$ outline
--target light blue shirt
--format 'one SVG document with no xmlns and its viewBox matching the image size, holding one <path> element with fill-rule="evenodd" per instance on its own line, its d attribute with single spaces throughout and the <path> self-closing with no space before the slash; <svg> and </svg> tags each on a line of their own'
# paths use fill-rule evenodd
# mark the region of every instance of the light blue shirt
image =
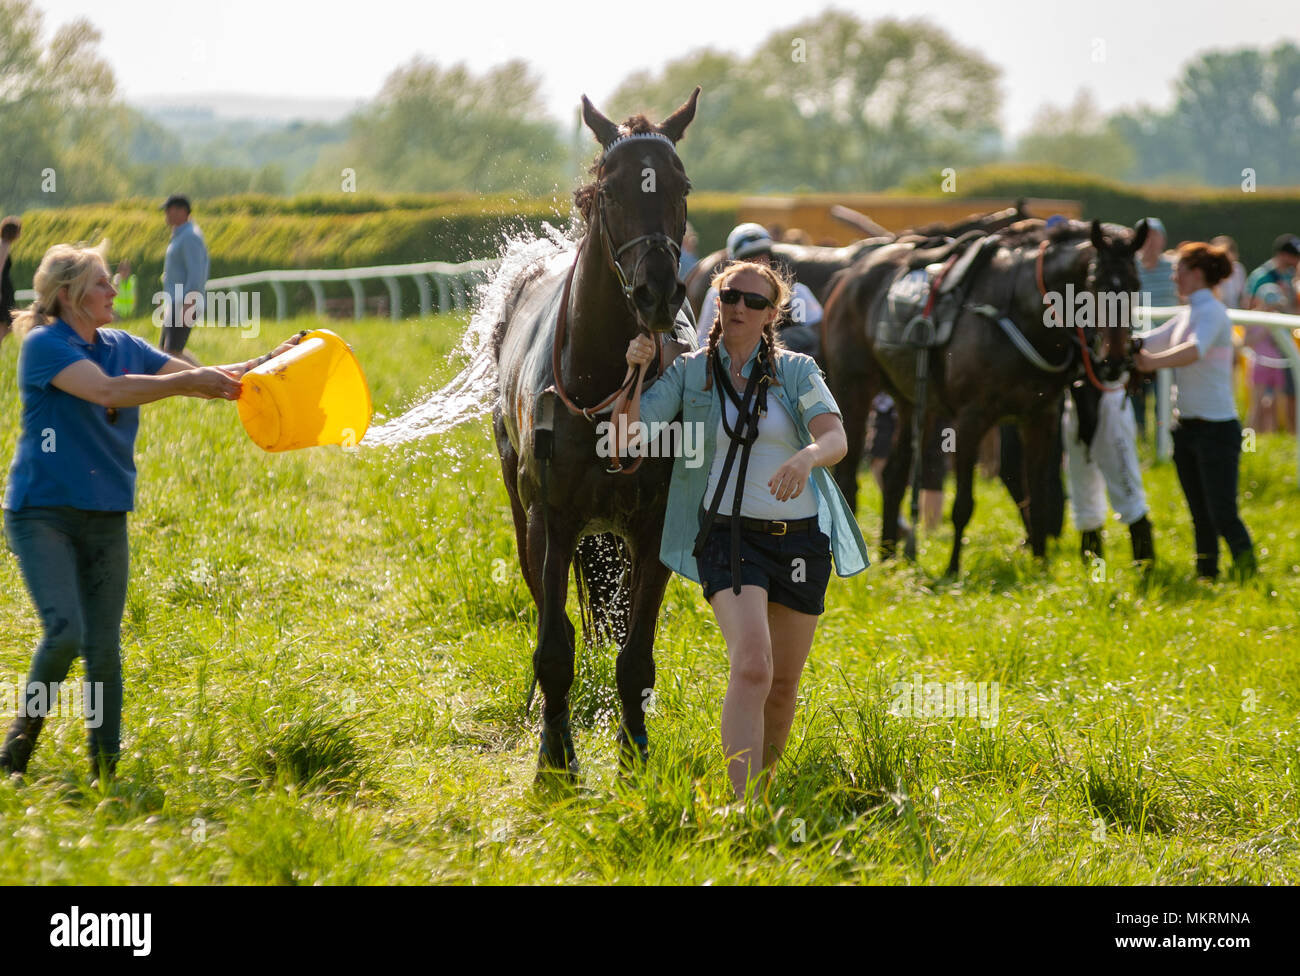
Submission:
<svg viewBox="0 0 1300 976">
<path fill-rule="evenodd" d="M 717 447 L 721 410 L 717 389 L 705 389 L 708 349 L 700 349 L 678 357 L 658 380 L 643 392 L 640 413 L 642 423 L 669 422 L 680 413 L 684 424 L 702 425 L 694 428 L 703 444 L 703 463 L 691 468 L 683 455 L 674 459 L 660 557 L 664 565 L 698 583 L 701 578 L 692 552 L 703 516 L 708 479 Z M 781 349 L 776 356 L 778 382 L 769 387 L 768 397 L 776 397 L 794 420 L 801 446 L 807 446 L 815 439 L 808 430 L 809 421 L 825 412 L 843 416 L 811 357 Z M 834 565 L 839 576 L 852 576 L 869 566 L 866 547 L 854 516 L 826 467 L 813 467 L 808 487 L 816 493 L 818 526 L 830 539 Z M 757 343 L 741 371 L 747 378 L 754 365 L 759 347 Z M 730 358 L 723 343 L 717 347 L 724 367 L 730 368 Z"/>
<path fill-rule="evenodd" d="M 1140 304 L 1152 307 L 1170 307 L 1178 305 L 1177 291 L 1172 278 L 1173 263 L 1162 254 L 1153 269 L 1147 269 L 1139 256 L 1136 261 L 1140 282 Z"/>
<path fill-rule="evenodd" d="M 1213 421 L 1237 419 L 1237 412 L 1233 392 L 1232 364 L 1233 358 L 1232 324 L 1225 307 L 1208 288 L 1202 288 L 1190 295 L 1186 309 L 1177 313 L 1163 325 L 1149 333 L 1144 340 L 1144 347 L 1156 354 L 1194 340 L 1201 356 L 1194 364 L 1173 368 L 1173 382 L 1176 387 L 1176 408 L 1180 417 Z"/>
<path fill-rule="evenodd" d="M 209 272 L 209 261 L 208 252 L 201 232 L 191 220 L 175 227 L 165 253 L 163 277 L 164 290 L 168 302 L 174 301 L 176 286 L 181 286 L 183 298 L 192 293 L 202 294 L 205 290 Z"/>
</svg>

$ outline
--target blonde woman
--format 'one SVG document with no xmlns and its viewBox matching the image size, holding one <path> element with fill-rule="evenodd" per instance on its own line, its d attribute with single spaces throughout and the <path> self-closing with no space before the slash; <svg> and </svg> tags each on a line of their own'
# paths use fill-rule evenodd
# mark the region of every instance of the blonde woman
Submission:
<svg viewBox="0 0 1300 976">
<path fill-rule="evenodd" d="M 827 469 L 846 455 L 847 443 L 840 412 L 812 358 L 781 347 L 774 325 L 792 295 L 790 282 L 765 263 L 743 262 L 730 265 L 714 277 L 720 303 L 705 348 L 678 358 L 657 381 L 631 399 L 628 422 L 667 422 L 680 414 L 703 445 L 703 462 L 692 466 L 684 456 L 674 460 L 660 559 L 669 567 L 701 585 L 726 641 L 731 670 L 722 711 L 722 744 L 733 789 L 742 798 L 780 757 L 792 725 L 800 678 L 810 650 L 832 568 L 845 577 L 867 567 L 866 548 L 854 518 Z M 625 355 L 632 367 L 647 365 L 655 351 L 650 339 L 638 335 Z"/>
<path fill-rule="evenodd" d="M 196 369 L 122 330 L 101 328 L 111 321 L 115 292 L 101 250 L 58 244 L 47 251 L 34 278 L 35 303 L 14 317 L 15 332 L 23 339 L 17 368 L 23 416 L 3 503 L 5 532 L 42 623 L 43 637 L 35 649 L 19 711 L 0 750 L 0 773 L 23 773 L 47 713 L 76 656 L 83 658 L 92 773 L 113 774 L 119 749 L 122 691 L 119 631 L 129 577 L 126 514 L 134 508 L 135 468 L 133 454 L 140 405 L 173 396 L 235 400 L 240 392 L 239 376 L 254 363 Z"/>
</svg>

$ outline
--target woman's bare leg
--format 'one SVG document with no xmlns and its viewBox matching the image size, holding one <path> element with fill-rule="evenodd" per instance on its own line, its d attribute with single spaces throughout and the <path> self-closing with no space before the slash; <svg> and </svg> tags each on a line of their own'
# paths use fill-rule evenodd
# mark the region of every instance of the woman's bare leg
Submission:
<svg viewBox="0 0 1300 976">
<path fill-rule="evenodd" d="M 728 773 L 738 798 L 743 798 L 747 783 L 760 763 L 764 745 L 764 707 L 773 683 L 773 660 L 771 638 L 769 634 L 767 592 L 761 586 L 745 585 L 738 596 L 729 587 L 714 595 L 710 601 L 726 642 L 730 667 L 728 685 L 722 712 L 722 746 L 728 761 Z"/>
<path fill-rule="evenodd" d="M 814 634 L 819 618 L 815 615 L 801 613 L 779 604 L 768 603 L 767 616 L 772 651 L 773 673 L 770 690 L 764 708 L 764 769 L 773 766 L 782 754 L 793 722 L 799 682 L 812 645 Z"/>
</svg>

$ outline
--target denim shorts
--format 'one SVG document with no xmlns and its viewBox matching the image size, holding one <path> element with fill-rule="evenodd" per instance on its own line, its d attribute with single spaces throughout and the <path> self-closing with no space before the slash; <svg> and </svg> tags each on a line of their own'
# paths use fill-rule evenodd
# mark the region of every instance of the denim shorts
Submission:
<svg viewBox="0 0 1300 976">
<path fill-rule="evenodd" d="M 740 584 L 761 586 L 768 594 L 768 600 L 801 613 L 819 615 L 824 612 L 824 598 L 832 570 L 830 540 L 814 523 L 810 527 L 781 536 L 740 528 Z M 713 526 L 697 561 L 706 602 L 719 592 L 733 586 L 731 563 L 731 530 L 729 526 Z"/>
</svg>

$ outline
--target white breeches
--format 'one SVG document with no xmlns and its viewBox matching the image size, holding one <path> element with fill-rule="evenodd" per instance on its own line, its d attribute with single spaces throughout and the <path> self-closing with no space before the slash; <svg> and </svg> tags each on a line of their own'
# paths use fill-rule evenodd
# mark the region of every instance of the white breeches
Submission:
<svg viewBox="0 0 1300 976">
<path fill-rule="evenodd" d="M 1076 528 L 1081 532 L 1099 530 L 1106 518 L 1106 495 L 1123 525 L 1133 524 L 1147 514 L 1148 506 L 1137 457 L 1135 417 L 1123 389 L 1101 394 L 1096 434 L 1090 450 L 1077 440 L 1078 423 L 1072 398 L 1067 394 L 1062 424 L 1067 455 L 1071 505 Z"/>
</svg>

